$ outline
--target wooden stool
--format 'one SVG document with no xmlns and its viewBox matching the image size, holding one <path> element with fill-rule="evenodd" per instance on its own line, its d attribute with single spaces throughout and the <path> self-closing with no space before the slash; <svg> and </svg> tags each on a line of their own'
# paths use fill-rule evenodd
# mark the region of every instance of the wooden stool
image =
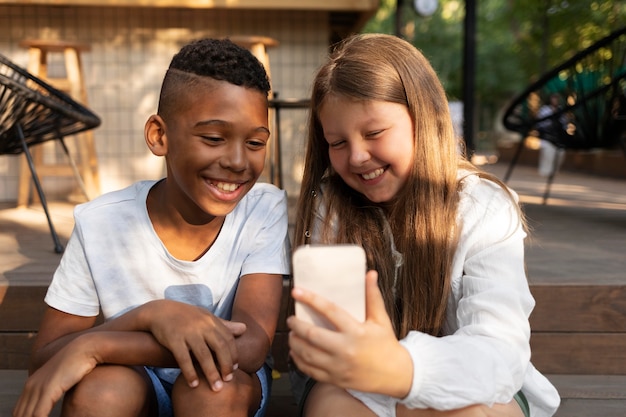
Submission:
<svg viewBox="0 0 626 417">
<path fill-rule="evenodd" d="M 26 40 L 19 43 L 21 47 L 29 49 L 29 57 L 28 72 L 60 90 L 70 95 L 73 99 L 87 107 L 87 97 L 81 63 L 81 52 L 90 51 L 89 45 L 80 43 L 48 40 Z M 98 164 L 93 134 L 91 130 L 78 134 L 75 139 L 74 145 L 78 155 L 78 166 L 71 158 L 67 164 L 45 164 L 43 158 L 44 146 L 53 146 L 56 141 L 33 147 L 31 151 L 36 168 L 40 177 L 75 177 L 83 193 L 88 200 L 100 194 Z M 35 202 L 38 198 L 37 193 L 33 194 L 29 168 L 25 159 L 21 157 L 17 206 L 28 206 L 31 195 Z M 63 53 L 66 77 L 58 78 L 48 77 L 48 55 L 52 53 Z"/>
<path fill-rule="evenodd" d="M 272 81 L 270 67 L 269 56 L 267 52 L 268 48 L 277 46 L 279 44 L 277 40 L 269 37 L 259 36 L 233 36 L 228 38 L 234 43 L 249 50 L 261 63 L 264 67 L 270 82 Z M 270 140 L 266 155 L 266 162 L 264 170 L 264 174 L 268 176 L 270 182 L 280 188 L 282 187 L 280 168 L 280 144 L 277 142 L 279 137 L 275 133 L 271 136 L 276 142 L 273 146 Z M 269 117 L 270 131 L 273 133 L 274 109 L 269 108 Z M 269 99 L 273 99 L 273 92 L 270 91 Z"/>
</svg>

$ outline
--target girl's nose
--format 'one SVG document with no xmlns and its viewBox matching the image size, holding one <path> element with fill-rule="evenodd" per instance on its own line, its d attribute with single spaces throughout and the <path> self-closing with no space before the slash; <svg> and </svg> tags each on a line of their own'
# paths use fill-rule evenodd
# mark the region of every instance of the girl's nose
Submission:
<svg viewBox="0 0 626 417">
<path fill-rule="evenodd" d="M 362 142 L 358 143 L 351 144 L 350 151 L 350 164 L 354 166 L 359 166 L 363 164 L 371 158 L 368 147 Z"/>
</svg>

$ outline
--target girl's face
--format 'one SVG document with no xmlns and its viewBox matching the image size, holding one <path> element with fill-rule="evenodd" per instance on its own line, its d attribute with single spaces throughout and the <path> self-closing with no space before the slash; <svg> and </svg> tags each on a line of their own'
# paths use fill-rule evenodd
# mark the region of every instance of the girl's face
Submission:
<svg viewBox="0 0 626 417">
<path fill-rule="evenodd" d="M 329 95 L 320 108 L 319 115 L 325 138 L 329 145 L 329 156 L 332 167 L 350 187 L 359 192 L 373 202 L 378 203 L 388 202 L 395 197 L 407 182 L 414 160 L 414 129 L 411 117 L 406 106 L 391 102 L 371 100 L 366 101 L 356 100 L 341 96 Z"/>
</svg>

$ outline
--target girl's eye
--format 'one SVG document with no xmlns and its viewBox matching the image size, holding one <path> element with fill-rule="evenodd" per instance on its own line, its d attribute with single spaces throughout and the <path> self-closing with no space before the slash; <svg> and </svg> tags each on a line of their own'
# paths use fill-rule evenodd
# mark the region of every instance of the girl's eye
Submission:
<svg viewBox="0 0 626 417">
<path fill-rule="evenodd" d="M 335 141 L 329 142 L 329 147 L 332 148 L 338 148 L 345 144 L 346 143 L 345 140 L 339 140 Z"/>
<path fill-rule="evenodd" d="M 250 147 L 254 149 L 261 149 L 266 147 L 266 141 L 259 139 L 251 139 L 247 141 L 247 142 Z"/>
<path fill-rule="evenodd" d="M 383 133 L 384 130 L 376 130 L 374 131 L 368 132 L 366 135 L 366 137 L 370 138 L 374 138 L 378 136 Z"/>
</svg>

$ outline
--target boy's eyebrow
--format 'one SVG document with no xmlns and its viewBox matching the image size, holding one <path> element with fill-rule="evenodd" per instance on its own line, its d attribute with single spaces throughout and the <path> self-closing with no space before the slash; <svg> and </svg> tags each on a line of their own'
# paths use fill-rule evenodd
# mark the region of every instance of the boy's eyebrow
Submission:
<svg viewBox="0 0 626 417">
<path fill-rule="evenodd" d="M 195 126 L 198 127 L 214 125 L 219 125 L 223 126 L 228 127 L 232 126 L 232 123 L 223 120 L 217 119 L 210 119 L 212 120 L 207 120 L 198 122 Z M 270 134 L 270 133 L 269 129 L 263 126 L 260 126 L 256 128 L 255 127 L 254 131 L 259 132 L 264 132 L 268 134 Z"/>
</svg>

